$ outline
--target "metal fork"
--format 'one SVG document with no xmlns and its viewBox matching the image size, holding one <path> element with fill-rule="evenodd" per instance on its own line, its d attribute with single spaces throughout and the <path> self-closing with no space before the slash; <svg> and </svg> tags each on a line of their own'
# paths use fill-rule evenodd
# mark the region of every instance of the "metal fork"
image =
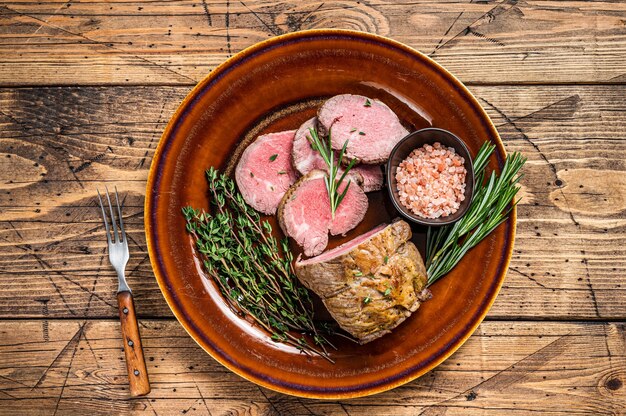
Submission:
<svg viewBox="0 0 626 416">
<path fill-rule="evenodd" d="M 118 197 L 117 188 L 115 188 L 115 196 L 117 208 L 117 215 L 119 222 L 119 231 L 109 193 L 106 187 L 106 197 L 110 214 L 111 227 L 109 223 L 101 194 L 97 191 L 107 236 L 109 259 L 118 276 L 118 288 L 117 295 L 118 307 L 124 344 L 124 349 L 129 380 L 131 396 L 140 396 L 150 393 L 150 386 L 143 353 L 132 293 L 126 281 L 125 270 L 129 257 L 128 243 L 124 228 L 122 215 Z M 113 235 L 110 234 L 113 229 Z"/>
</svg>

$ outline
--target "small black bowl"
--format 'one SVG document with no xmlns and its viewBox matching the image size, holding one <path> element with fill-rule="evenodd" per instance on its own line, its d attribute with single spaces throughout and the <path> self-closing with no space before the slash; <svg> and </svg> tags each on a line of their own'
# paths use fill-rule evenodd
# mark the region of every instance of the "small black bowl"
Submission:
<svg viewBox="0 0 626 416">
<path fill-rule="evenodd" d="M 400 141 L 392 150 L 385 170 L 387 187 L 392 203 L 402 216 L 417 224 L 429 226 L 440 226 L 453 223 L 460 219 L 466 212 L 472 200 L 474 188 L 474 173 L 472 159 L 470 152 L 464 142 L 454 134 L 446 130 L 435 128 L 426 128 L 409 134 Z M 395 177 L 397 168 L 402 161 L 407 158 L 413 150 L 427 144 L 432 144 L 438 142 L 445 146 L 454 148 L 457 154 L 463 157 L 465 161 L 464 166 L 467 169 L 465 195 L 465 200 L 461 203 L 459 208 L 455 213 L 448 216 L 434 219 L 424 218 L 416 215 L 402 205 L 399 198 L 399 193 L 397 189 L 397 182 Z"/>
</svg>

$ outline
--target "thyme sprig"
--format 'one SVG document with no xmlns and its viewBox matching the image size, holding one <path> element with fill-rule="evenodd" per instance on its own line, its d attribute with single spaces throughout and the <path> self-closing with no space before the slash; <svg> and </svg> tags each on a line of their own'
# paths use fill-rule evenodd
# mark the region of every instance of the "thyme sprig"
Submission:
<svg viewBox="0 0 626 416">
<path fill-rule="evenodd" d="M 328 171 L 325 177 L 325 182 L 330 202 L 332 219 L 334 219 L 335 211 L 347 193 L 351 180 L 348 181 L 342 192 L 338 191 L 347 174 L 356 163 L 356 159 L 352 159 L 349 163 L 347 167 L 343 168 L 343 172 L 337 180 L 337 176 L 340 170 L 340 166 L 346 151 L 348 140 L 345 141 L 339 153 L 335 159 L 335 153 L 331 146 L 330 130 L 327 140 L 320 138 L 316 130 L 312 128 L 309 129 L 310 134 L 309 138 L 313 149 L 319 153 L 328 167 Z"/>
<path fill-rule="evenodd" d="M 325 347 L 332 345 L 321 332 L 332 333 L 330 327 L 323 324 L 316 325 L 313 319 L 313 306 L 307 290 L 298 284 L 292 264 L 293 258 L 286 238 L 279 242 L 272 234 L 272 225 L 267 221 L 261 221 L 259 213 L 247 205 L 231 178 L 212 168 L 206 171 L 211 198 L 215 208 L 214 215 L 188 206 L 183 209 L 187 231 L 194 236 L 197 249 L 201 253 L 205 270 L 215 282 L 233 310 L 247 315 L 270 333 L 272 340 L 294 346 L 306 354 L 316 354 L 332 362 Z"/>
<path fill-rule="evenodd" d="M 489 159 L 496 146 L 486 141 L 480 149 L 474 161 L 475 182 L 474 197 L 466 213 L 460 220 L 453 224 L 437 228 L 429 227 L 427 233 L 426 263 L 428 280 L 427 284 L 430 285 L 454 268 L 464 255 L 486 237 L 497 227 L 506 220 L 510 212 L 519 200 L 510 205 L 520 188 L 517 184 L 522 176 L 518 174 L 527 159 L 517 152 L 507 157 L 502 171 L 499 177 L 494 171 L 486 182 L 485 169 Z"/>
</svg>

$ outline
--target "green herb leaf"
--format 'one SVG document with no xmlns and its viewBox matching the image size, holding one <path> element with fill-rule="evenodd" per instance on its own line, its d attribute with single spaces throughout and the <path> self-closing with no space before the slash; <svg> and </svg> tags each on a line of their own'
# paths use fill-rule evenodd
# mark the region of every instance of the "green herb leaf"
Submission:
<svg viewBox="0 0 626 416">
<path fill-rule="evenodd" d="M 390 258 L 386 255 L 385 257 L 384 255 L 384 260 L 383 264 L 387 265 L 386 264 L 388 263 L 389 259 Z"/>
<path fill-rule="evenodd" d="M 356 271 L 354 274 L 354 276 L 358 276 L 357 277 L 364 275 L 363 274 L 361 271 Z"/>
<path fill-rule="evenodd" d="M 363 304 L 367 304 L 371 302 L 371 298 L 368 296 L 363 299 Z"/>
<path fill-rule="evenodd" d="M 339 194 L 336 198 L 336 207 L 341 203 L 345 196 L 351 183 L 349 180 L 341 194 Z"/>
<path fill-rule="evenodd" d="M 432 284 L 455 267 L 467 252 L 485 238 L 496 228 L 505 221 L 510 212 L 517 203 L 513 201 L 519 189 L 518 183 L 521 177 L 519 173 L 526 160 L 520 153 L 513 153 L 507 157 L 499 177 L 494 171 L 486 182 L 485 170 L 489 159 L 496 146 L 488 142 L 484 142 L 473 162 L 475 179 L 474 197 L 465 215 L 458 221 L 453 224 L 436 228 L 429 227 L 427 231 L 426 260 L 428 286 Z"/>
<path fill-rule="evenodd" d="M 390 295 L 388 294 L 390 294 L 392 290 L 391 287 L 389 287 L 384 291 L 383 295 L 385 296 L 385 297 Z"/>
<path fill-rule="evenodd" d="M 277 174 L 282 175 L 287 173 L 287 172 L 283 170 L 277 172 L 279 173 Z"/>
<path fill-rule="evenodd" d="M 254 177 L 254 176 L 253 172 L 250 172 L 250 176 L 253 177 Z"/>
<path fill-rule="evenodd" d="M 279 242 L 272 234 L 272 225 L 266 221 L 261 221 L 259 213 L 246 204 L 231 178 L 212 168 L 206 172 L 214 212 L 206 212 L 188 207 L 182 209 L 186 229 L 193 237 L 205 271 L 216 284 L 224 298 L 235 312 L 242 316 L 248 316 L 269 333 L 272 339 L 298 348 L 305 353 L 319 355 L 331 361 L 325 346 L 332 346 L 324 335 L 333 332 L 322 328 L 313 318 L 312 304 L 307 290 L 300 285 L 292 266 L 293 256 L 286 241 Z"/>
<path fill-rule="evenodd" d="M 324 179 L 330 203 L 332 218 L 334 218 L 336 210 L 346 194 L 351 181 L 348 182 L 341 193 L 338 192 L 347 174 L 355 164 L 357 160 L 351 160 L 350 164 L 343 170 L 343 174 L 337 179 L 341 160 L 343 160 L 346 150 L 348 144 L 348 140 L 345 141 L 335 160 L 335 153 L 331 146 L 330 130 L 326 143 L 319 136 L 315 129 L 311 128 L 309 130 L 310 135 L 309 140 L 313 149 L 317 151 L 325 162 L 328 168 L 328 171 Z"/>
<path fill-rule="evenodd" d="M 279 154 L 274 154 L 269 157 L 270 162 L 271 162 L 275 161 L 278 155 Z"/>
<path fill-rule="evenodd" d="M 366 135 L 366 133 L 362 131 L 358 131 L 360 132 L 357 134 L 362 135 Z"/>
<path fill-rule="evenodd" d="M 364 106 L 367 107 L 371 107 L 371 103 L 369 99 L 366 99 Z"/>
<path fill-rule="evenodd" d="M 350 131 L 351 133 L 356 131 L 357 129 L 356 128 L 352 128 Z"/>
</svg>

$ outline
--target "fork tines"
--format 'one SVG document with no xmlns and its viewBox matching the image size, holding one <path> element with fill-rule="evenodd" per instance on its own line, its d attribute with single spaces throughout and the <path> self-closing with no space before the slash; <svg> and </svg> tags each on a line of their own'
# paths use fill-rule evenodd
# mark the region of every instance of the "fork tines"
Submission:
<svg viewBox="0 0 626 416">
<path fill-rule="evenodd" d="M 117 189 L 115 186 L 115 196 L 120 233 L 119 235 L 118 232 L 117 224 L 108 190 L 108 189 L 105 185 L 106 197 L 108 204 L 114 236 L 114 243 L 126 242 L 126 237 L 118 195 Z M 100 192 L 97 190 L 99 200 L 102 213 L 103 221 L 105 226 L 108 243 L 112 243 L 109 223 Z M 121 241 L 120 239 L 120 235 L 121 233 Z"/>
</svg>

